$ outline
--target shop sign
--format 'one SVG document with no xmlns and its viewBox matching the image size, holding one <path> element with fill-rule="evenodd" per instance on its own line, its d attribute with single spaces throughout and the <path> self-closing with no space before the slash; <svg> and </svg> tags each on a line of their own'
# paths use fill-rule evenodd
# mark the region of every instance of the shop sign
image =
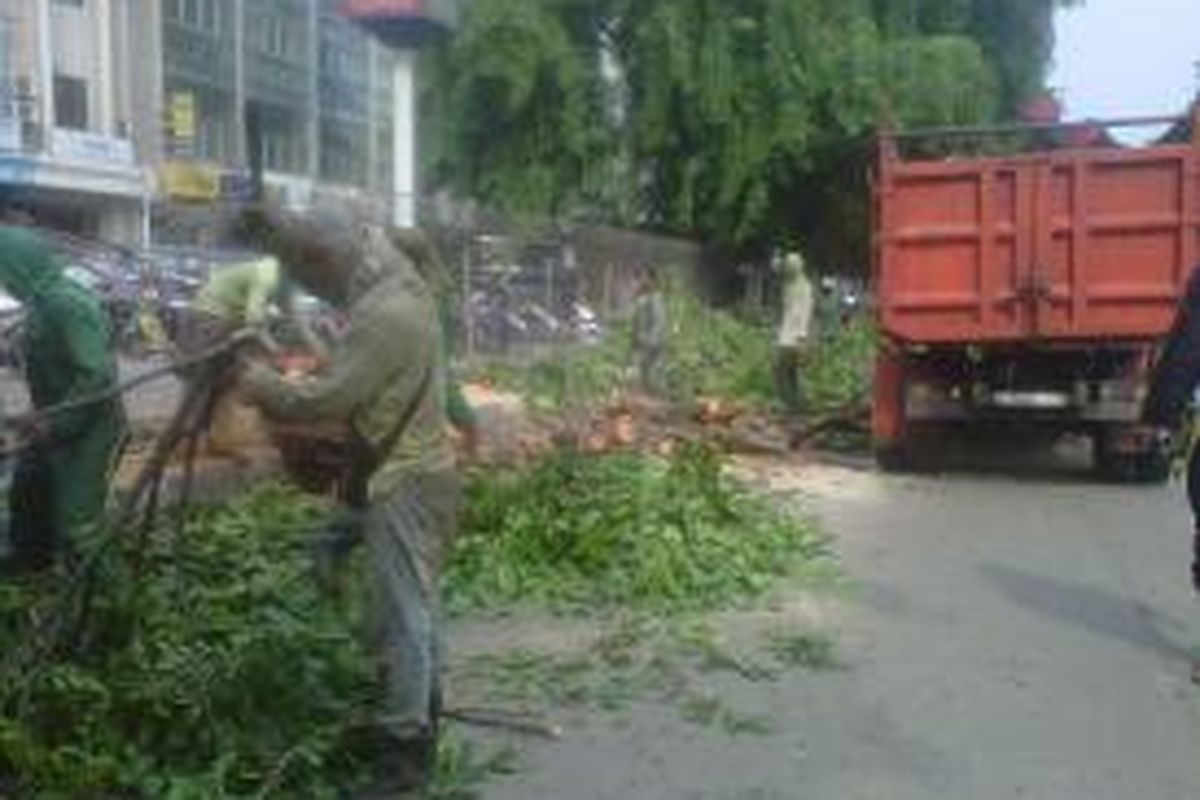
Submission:
<svg viewBox="0 0 1200 800">
<path fill-rule="evenodd" d="M 222 191 L 221 171 L 212 165 L 199 162 L 181 161 L 168 161 L 159 168 L 159 181 L 162 194 L 171 199 L 198 202 L 211 202 L 220 198 Z"/>
<path fill-rule="evenodd" d="M 133 148 L 130 141 L 87 131 L 80 131 L 71 129 L 55 128 L 52 135 L 52 144 L 54 157 L 62 160 L 100 163 L 123 166 L 133 166 L 134 162 Z"/>
</svg>

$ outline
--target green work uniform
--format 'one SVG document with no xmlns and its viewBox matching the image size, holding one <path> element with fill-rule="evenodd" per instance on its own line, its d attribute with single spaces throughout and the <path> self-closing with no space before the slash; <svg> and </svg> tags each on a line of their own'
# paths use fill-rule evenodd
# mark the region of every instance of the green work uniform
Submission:
<svg viewBox="0 0 1200 800">
<path fill-rule="evenodd" d="M 445 385 L 446 411 L 449 422 L 460 432 L 478 428 L 478 417 L 466 397 L 461 384 L 452 367 L 454 334 L 454 321 L 446 282 L 448 274 L 436 247 L 425 232 L 417 228 L 392 228 L 389 233 L 391 243 L 410 259 L 436 297 L 442 339 L 441 344 L 446 366 Z"/>
<path fill-rule="evenodd" d="M 409 410 L 412 414 L 399 440 L 370 480 L 368 505 L 361 511 L 373 580 L 371 609 L 374 648 L 385 665 L 388 678 L 388 728 L 399 741 L 429 743 L 435 736 L 439 693 L 438 580 L 443 553 L 455 531 L 460 495 L 454 452 L 446 433 L 445 364 L 434 297 L 411 263 L 389 243 L 377 237 L 332 251 L 331 260 L 357 265 L 345 286 L 329 285 L 330 300 L 346 306 L 349 329 L 334 351 L 327 371 L 307 381 L 289 382 L 264 365 L 251 366 L 243 377 L 244 391 L 270 415 L 298 422 L 349 423 L 376 447 L 388 440 Z M 318 248 L 296 247 L 304 253 Z"/>
<path fill-rule="evenodd" d="M 282 273 L 279 261 L 273 257 L 267 257 L 218 269 L 201 290 L 195 301 L 195 308 L 211 315 L 231 322 L 240 327 L 257 327 L 265 322 L 270 304 L 278 293 L 282 284 Z"/>
<path fill-rule="evenodd" d="M 445 294 L 438 296 L 438 307 L 441 337 L 441 345 L 446 364 L 445 387 L 446 411 L 448 420 L 459 432 L 476 428 L 478 424 L 477 414 L 466 397 L 462 385 L 450 363 L 452 356 L 452 344 L 454 340 L 454 323 L 449 304 L 445 299 Z"/>
<path fill-rule="evenodd" d="M 112 388 L 117 384 L 117 370 L 111 344 L 111 329 L 97 297 L 87 288 L 63 276 L 63 265 L 35 232 L 16 228 L 0 228 L 0 285 L 24 305 L 24 328 L 21 351 L 33 409 L 38 410 L 94 396 Z M 52 558 L 56 548 L 66 543 L 71 531 L 102 520 L 111 474 L 127 429 L 121 399 L 113 398 L 49 416 L 39 437 L 20 455 L 11 494 L 14 558 L 42 566 Z"/>
<path fill-rule="evenodd" d="M 632 344 L 642 390 L 653 395 L 664 392 L 668 332 L 669 324 L 666 301 L 662 292 L 656 288 L 646 291 L 637 298 L 632 319 Z"/>
</svg>

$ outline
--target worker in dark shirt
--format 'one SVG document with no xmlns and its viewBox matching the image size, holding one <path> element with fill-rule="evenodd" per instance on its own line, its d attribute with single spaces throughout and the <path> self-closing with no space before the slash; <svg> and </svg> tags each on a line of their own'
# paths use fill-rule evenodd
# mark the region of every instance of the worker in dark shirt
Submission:
<svg viewBox="0 0 1200 800">
<path fill-rule="evenodd" d="M 1193 271 L 1170 334 L 1163 347 L 1153 374 L 1142 417 L 1146 423 L 1165 430 L 1174 430 L 1178 428 L 1192 403 L 1197 387 L 1200 383 L 1200 264 Z M 1200 592 L 1200 449 L 1193 448 L 1188 468 L 1187 488 L 1195 523 L 1192 571 L 1193 586 Z"/>
</svg>

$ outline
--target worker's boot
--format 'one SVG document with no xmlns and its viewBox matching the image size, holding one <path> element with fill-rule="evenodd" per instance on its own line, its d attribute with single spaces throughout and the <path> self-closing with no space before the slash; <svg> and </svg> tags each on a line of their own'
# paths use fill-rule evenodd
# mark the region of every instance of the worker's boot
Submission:
<svg viewBox="0 0 1200 800">
<path fill-rule="evenodd" d="M 429 727 L 417 734 L 400 738 L 385 733 L 382 740 L 377 743 L 377 780 L 369 788 L 352 796 L 350 800 L 400 800 L 404 798 L 420 796 L 434 779 L 437 761 L 442 701 L 440 686 L 435 686 L 429 701 Z"/>
<path fill-rule="evenodd" d="M 379 755 L 375 772 L 377 777 L 370 786 L 351 795 L 347 800 L 400 800 L 404 798 L 420 796 L 433 779 L 436 764 L 437 740 L 433 735 L 422 735 L 406 739 L 390 741 Z"/>
</svg>

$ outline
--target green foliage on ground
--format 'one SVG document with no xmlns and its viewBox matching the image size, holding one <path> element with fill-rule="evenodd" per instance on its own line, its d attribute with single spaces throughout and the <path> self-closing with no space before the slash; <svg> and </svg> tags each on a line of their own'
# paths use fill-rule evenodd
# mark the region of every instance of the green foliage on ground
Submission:
<svg viewBox="0 0 1200 800">
<path fill-rule="evenodd" d="M 351 745 L 353 721 L 362 719 L 373 692 L 373 670 L 360 644 L 353 608 L 339 606 L 321 593 L 310 575 L 309 545 L 321 509 L 282 489 L 258 490 L 225 507 L 199 513 L 177 539 L 166 530 L 153 540 L 138 593 L 126 566 L 114 557 L 100 585 L 82 653 L 72 659 L 61 653 L 46 656 L 20 675 L 5 674 L 0 696 L 0 795 L 61 800 L 194 800 L 340 797 L 337 788 L 358 778 L 364 766 Z M 64 576 L 21 585 L 0 584 L 0 652 L 11 658 L 58 603 Z"/>
<path fill-rule="evenodd" d="M 476 476 L 469 487 L 466 519 L 446 581 L 446 597 L 451 610 L 500 610 L 524 604 L 546 605 L 557 611 L 576 611 L 628 606 L 664 611 L 718 608 L 759 597 L 779 578 L 822 555 L 821 539 L 810 525 L 783 514 L 723 476 L 719 457 L 700 445 L 681 446 L 668 463 L 629 453 L 590 457 L 572 452 L 560 453 L 528 469 Z"/>
<path fill-rule="evenodd" d="M 874 365 L 878 336 L 873 320 L 867 317 L 856 317 L 844 325 L 840 325 L 819 339 L 803 367 L 801 383 L 804 404 L 809 413 L 820 414 L 849 409 L 870 407 L 873 382 Z"/>
<path fill-rule="evenodd" d="M 774 355 L 772 326 L 765 321 L 706 306 L 690 289 L 676 287 L 669 294 L 668 310 L 671 332 L 668 343 L 667 368 L 667 385 L 674 398 L 683 402 L 700 396 L 720 398 L 753 406 L 765 406 L 773 402 L 772 363 Z"/>
<path fill-rule="evenodd" d="M 620 328 L 608 334 L 600 343 L 560 348 L 525 362 L 494 360 L 483 363 L 471 372 L 471 379 L 484 381 L 499 389 L 519 394 L 533 410 L 541 412 L 560 412 L 572 408 L 593 406 L 617 394 L 628 379 L 629 351 L 624 330 Z"/>
<path fill-rule="evenodd" d="M 665 387 L 671 400 L 686 404 L 700 397 L 713 397 L 758 410 L 776 409 L 778 398 L 774 384 L 775 330 L 767 320 L 706 305 L 690 289 L 676 286 L 667 294 L 671 330 L 665 362 Z M 472 377 L 489 381 L 498 388 L 519 394 L 537 411 L 554 411 L 598 405 L 637 383 L 627 329 L 619 325 L 608 332 L 601 344 L 563 348 L 525 364 L 490 362 L 477 369 Z M 845 324 L 831 323 L 814 342 L 802 368 L 801 385 L 805 410 L 813 415 L 869 406 L 877 335 L 872 319 L 859 315 Z"/>
<path fill-rule="evenodd" d="M 668 359 L 668 381 L 675 398 L 683 401 L 700 396 L 715 397 L 762 409 L 774 407 L 778 400 L 774 383 L 775 327 L 765 320 L 706 306 L 692 292 L 678 290 L 671 293 L 670 310 L 672 329 Z M 867 317 L 856 317 L 846 324 L 830 321 L 814 340 L 801 368 L 801 386 L 805 411 L 816 414 L 868 404 L 876 339 L 874 323 Z"/>
</svg>

